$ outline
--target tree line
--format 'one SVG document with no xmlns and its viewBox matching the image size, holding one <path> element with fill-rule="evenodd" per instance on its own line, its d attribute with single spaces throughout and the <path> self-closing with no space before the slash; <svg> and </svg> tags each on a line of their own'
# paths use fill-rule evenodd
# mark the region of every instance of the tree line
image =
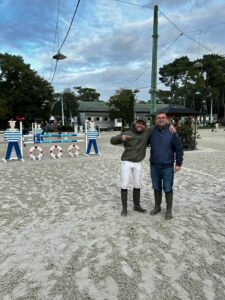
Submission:
<svg viewBox="0 0 225 300">
<path fill-rule="evenodd" d="M 176 59 L 171 63 L 165 65 L 159 69 L 160 78 L 159 79 L 167 88 L 167 90 L 158 90 L 158 98 L 162 100 L 164 103 L 185 105 L 194 109 L 201 111 L 205 105 L 209 114 L 210 103 L 213 102 L 213 111 L 218 114 L 219 117 L 225 117 L 225 57 L 217 54 L 208 54 L 210 55 L 205 55 L 200 59 L 191 61 L 187 56 L 184 56 Z"/>
<path fill-rule="evenodd" d="M 63 96 L 65 119 L 69 120 L 71 116 L 76 116 L 78 112 L 79 101 L 100 101 L 100 93 L 93 88 L 77 86 L 72 89 L 65 89 L 61 95 L 55 93 L 53 88 L 50 83 L 39 75 L 36 71 L 32 70 L 30 65 L 25 63 L 21 56 L 0 53 L 0 123 L 4 122 L 21 114 L 29 123 L 36 119 L 48 120 L 51 113 L 52 114 L 60 115 L 61 108 L 60 103 L 55 100 Z M 221 117 L 225 117 L 225 57 L 219 55 L 212 54 L 205 55 L 200 59 L 191 61 L 186 55 L 176 59 L 172 62 L 163 66 L 159 69 L 160 81 L 165 85 L 166 89 L 159 89 L 157 93 L 157 101 L 170 104 L 180 104 L 201 111 L 203 108 L 203 103 L 209 109 L 211 98 L 213 101 L 213 111 Z M 134 114 L 134 107 L 139 90 L 125 89 L 120 89 L 113 94 L 108 101 L 110 109 L 110 117 L 115 118 L 122 118 L 123 125 L 132 123 Z"/>
</svg>

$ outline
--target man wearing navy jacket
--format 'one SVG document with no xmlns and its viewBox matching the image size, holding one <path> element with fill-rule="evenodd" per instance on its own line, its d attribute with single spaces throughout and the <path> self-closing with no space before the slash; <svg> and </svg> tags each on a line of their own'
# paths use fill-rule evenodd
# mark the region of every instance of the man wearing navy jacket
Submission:
<svg viewBox="0 0 225 300">
<path fill-rule="evenodd" d="M 174 172 L 179 172 L 183 161 L 183 148 L 180 140 L 177 134 L 172 134 L 169 130 L 167 125 L 168 121 L 165 113 L 157 113 L 155 121 L 155 127 L 150 138 L 151 151 L 150 162 L 152 185 L 154 190 L 155 206 L 149 214 L 154 215 L 161 211 L 162 194 L 162 190 L 164 191 L 167 205 L 166 212 L 166 220 L 172 219 L 173 190 Z"/>
</svg>

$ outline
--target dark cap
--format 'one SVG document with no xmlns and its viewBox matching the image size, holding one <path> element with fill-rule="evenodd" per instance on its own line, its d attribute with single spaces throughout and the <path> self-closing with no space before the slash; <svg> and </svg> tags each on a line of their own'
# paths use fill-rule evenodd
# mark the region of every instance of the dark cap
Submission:
<svg viewBox="0 0 225 300">
<path fill-rule="evenodd" d="M 145 126 L 147 126 L 147 122 L 146 118 L 142 117 L 138 117 L 136 121 L 136 123 L 141 122 L 145 124 Z"/>
</svg>

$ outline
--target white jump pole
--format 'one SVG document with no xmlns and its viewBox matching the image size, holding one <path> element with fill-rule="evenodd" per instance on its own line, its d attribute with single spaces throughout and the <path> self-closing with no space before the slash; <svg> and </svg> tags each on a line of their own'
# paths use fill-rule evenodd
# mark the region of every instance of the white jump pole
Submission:
<svg viewBox="0 0 225 300">
<path fill-rule="evenodd" d="M 87 153 L 88 140 L 87 133 L 87 128 L 88 120 L 85 120 L 85 141 L 86 139 L 85 152 Z"/>
<path fill-rule="evenodd" d="M 34 123 L 32 123 L 32 134 L 34 134 Z"/>
<path fill-rule="evenodd" d="M 20 127 L 20 131 L 21 135 L 20 140 L 20 145 L 22 158 L 24 158 L 24 152 L 23 149 L 24 151 L 23 146 L 23 127 L 22 129 L 23 125 L 22 127 L 22 121 L 19 122 Z"/>
</svg>

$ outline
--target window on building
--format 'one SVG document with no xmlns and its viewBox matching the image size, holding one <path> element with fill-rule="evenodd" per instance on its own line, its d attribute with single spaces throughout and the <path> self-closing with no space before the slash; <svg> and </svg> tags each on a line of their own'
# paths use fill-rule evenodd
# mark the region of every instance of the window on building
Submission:
<svg viewBox="0 0 225 300">
<path fill-rule="evenodd" d="M 99 121 L 101 119 L 98 117 L 96 117 L 96 121 Z"/>
</svg>

